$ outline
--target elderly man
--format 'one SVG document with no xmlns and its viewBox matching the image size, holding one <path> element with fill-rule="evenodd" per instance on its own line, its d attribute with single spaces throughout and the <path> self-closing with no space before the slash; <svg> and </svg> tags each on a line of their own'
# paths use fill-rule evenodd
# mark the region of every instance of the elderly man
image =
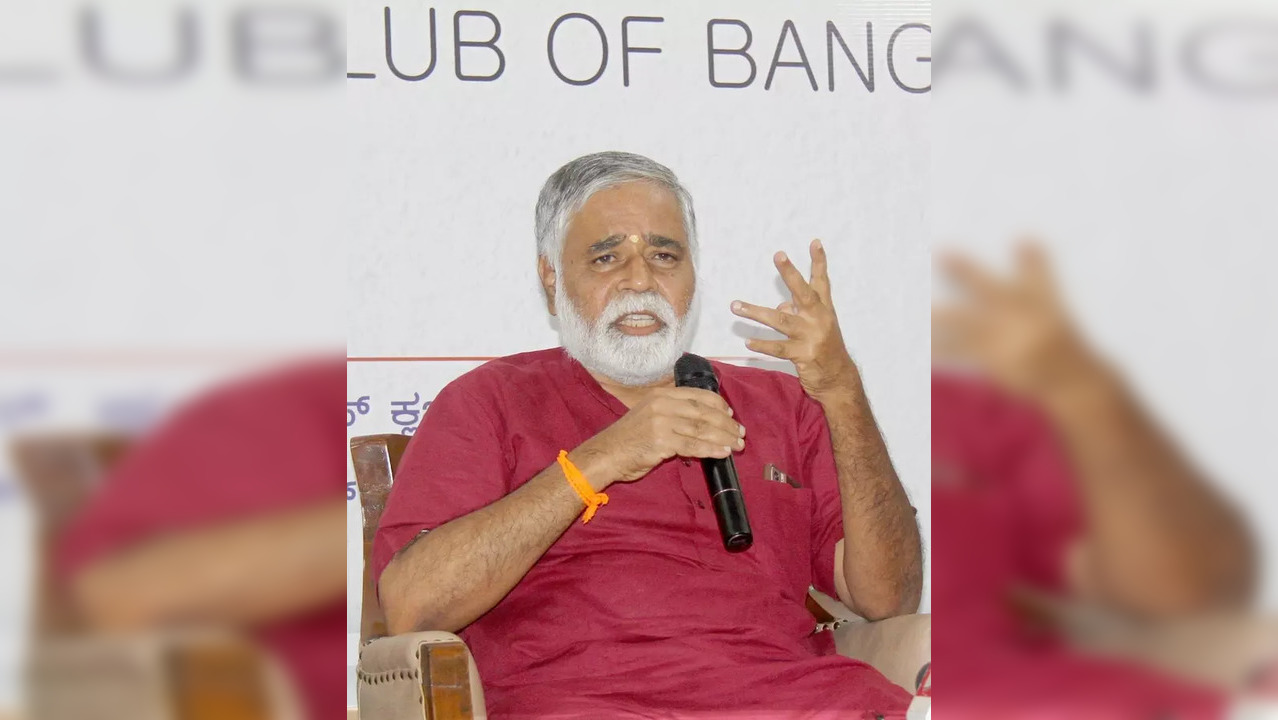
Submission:
<svg viewBox="0 0 1278 720">
<path fill-rule="evenodd" d="M 715 364 L 723 394 L 673 386 L 672 369 L 688 345 L 695 305 L 695 222 L 691 198 L 670 170 L 642 156 L 611 152 L 578 158 L 553 173 L 541 192 L 536 211 L 539 274 L 563 347 L 494 360 L 451 383 L 437 396 L 402 461 L 375 543 L 371 562 L 392 633 L 431 628 L 460 632 L 475 655 L 491 714 L 594 718 L 709 713 L 901 716 L 910 697 L 864 663 L 833 654 L 829 633 L 817 633 L 803 601 L 810 585 L 837 597 L 864 617 L 876 619 L 914 612 L 921 587 L 920 539 L 911 508 L 892 466 L 836 322 L 823 248 L 813 242 L 810 281 L 781 253 L 774 260 L 794 299 L 774 310 L 734 301 L 733 312 L 783 332 L 786 340 L 749 340 L 750 349 L 794 362 L 799 379 L 782 373 Z M 742 553 L 725 552 L 698 459 L 734 457 L 754 533 L 754 545 Z"/>
</svg>

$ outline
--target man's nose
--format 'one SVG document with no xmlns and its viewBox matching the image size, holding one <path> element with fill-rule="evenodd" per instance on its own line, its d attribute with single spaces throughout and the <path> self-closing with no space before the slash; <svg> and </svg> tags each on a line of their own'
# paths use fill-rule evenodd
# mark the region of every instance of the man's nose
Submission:
<svg viewBox="0 0 1278 720">
<path fill-rule="evenodd" d="M 635 254 L 627 260 L 618 289 L 639 293 L 645 292 L 653 288 L 653 277 L 651 269 L 642 254 Z"/>
</svg>

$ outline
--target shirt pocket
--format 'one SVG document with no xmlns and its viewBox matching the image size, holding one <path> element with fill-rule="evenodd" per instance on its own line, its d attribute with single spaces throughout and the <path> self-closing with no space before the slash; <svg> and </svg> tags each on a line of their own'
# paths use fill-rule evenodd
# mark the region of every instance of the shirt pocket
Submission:
<svg viewBox="0 0 1278 720">
<path fill-rule="evenodd" d="M 815 500 L 813 491 L 805 485 L 803 479 L 794 475 L 787 468 L 777 467 L 801 485 L 797 488 L 784 482 L 768 479 L 765 475 L 766 463 L 743 463 L 738 474 L 754 539 L 753 547 L 762 571 L 770 574 L 793 589 L 806 591 L 811 561 L 811 528 L 813 508 Z"/>
</svg>

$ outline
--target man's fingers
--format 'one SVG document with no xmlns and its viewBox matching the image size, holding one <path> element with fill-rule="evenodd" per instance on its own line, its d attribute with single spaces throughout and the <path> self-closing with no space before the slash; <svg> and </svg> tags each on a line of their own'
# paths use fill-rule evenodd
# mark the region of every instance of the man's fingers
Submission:
<svg viewBox="0 0 1278 720">
<path fill-rule="evenodd" d="M 790 349 L 790 343 L 783 341 L 766 340 L 753 338 L 746 339 L 746 347 L 753 351 L 781 359 L 791 360 L 792 356 Z"/>
<path fill-rule="evenodd" d="M 828 263 L 825 251 L 820 239 L 812 240 L 809 248 L 811 259 L 811 277 L 810 286 L 826 304 L 831 302 L 830 280 L 828 274 Z"/>
<path fill-rule="evenodd" d="M 695 405 L 690 406 L 687 412 L 697 412 L 696 406 L 719 411 L 731 416 L 733 412 L 724 399 L 717 393 L 698 388 L 686 387 L 666 388 L 667 395 L 673 399 L 687 402 Z"/>
<path fill-rule="evenodd" d="M 784 252 L 778 252 L 774 257 L 774 263 L 785 284 L 791 293 L 793 299 L 800 308 L 814 304 L 820 298 Z"/>
<path fill-rule="evenodd" d="M 963 311 L 946 307 L 935 307 L 932 311 L 931 334 L 932 356 L 934 360 L 954 360 L 962 356 L 967 337 L 968 319 Z"/>
<path fill-rule="evenodd" d="M 669 426 L 675 435 L 679 436 L 681 442 L 692 440 L 706 443 L 712 446 L 723 447 L 729 447 L 735 450 L 744 447 L 744 438 L 737 425 L 733 422 L 731 429 L 724 428 L 720 424 L 706 420 L 680 419 Z"/>
<path fill-rule="evenodd" d="M 681 433 L 696 437 L 703 432 L 721 432 L 726 439 L 733 441 L 739 437 L 743 437 L 745 433 L 744 427 L 734 419 L 717 410 L 699 409 L 689 414 L 681 415 L 674 421 L 676 425 L 683 427 L 691 426 L 694 431 Z"/>
<path fill-rule="evenodd" d="M 797 314 L 798 312 L 794 304 L 790 301 L 784 301 L 778 305 L 776 309 L 780 312 L 792 314 Z"/>
<path fill-rule="evenodd" d="M 949 333 L 960 332 L 970 329 L 973 322 L 973 311 L 967 308 L 951 306 L 933 306 L 931 313 L 931 324 L 934 333 L 939 330 Z"/>
<path fill-rule="evenodd" d="M 964 337 L 951 337 L 938 340 L 934 339 L 931 345 L 931 360 L 938 365 L 947 365 L 967 367 L 981 367 L 979 364 L 981 356 L 973 347 L 969 339 Z"/>
<path fill-rule="evenodd" d="M 946 256 L 943 260 L 943 267 L 948 278 L 957 286 L 959 290 L 978 299 L 988 299 L 1000 293 L 1004 284 L 993 275 L 970 259 L 965 256 L 954 254 Z"/>
<path fill-rule="evenodd" d="M 1026 282 L 1033 291 L 1042 295 L 1055 295 L 1055 286 L 1051 270 L 1050 263 L 1042 246 L 1032 240 L 1022 240 L 1016 250 L 1017 269 L 1022 280 Z"/>
<path fill-rule="evenodd" d="M 695 388 L 675 388 L 670 390 L 670 398 L 673 402 L 662 408 L 660 414 L 667 418 L 674 418 L 672 427 L 685 429 L 675 431 L 679 434 L 697 436 L 702 432 L 720 431 L 728 440 L 733 440 L 744 435 L 744 427 L 734 419 L 732 410 L 719 394 Z"/>
<path fill-rule="evenodd" d="M 721 445 L 691 438 L 680 438 L 676 448 L 676 454 L 683 457 L 700 458 L 726 458 L 731 456 L 734 448 L 728 445 Z"/>
<path fill-rule="evenodd" d="M 973 360 L 976 355 L 985 334 L 986 326 L 983 322 L 978 311 L 963 307 L 935 306 L 932 311 L 931 336 L 931 354 L 934 362 L 955 362 L 966 363 Z"/>
<path fill-rule="evenodd" d="M 932 308 L 931 321 L 931 326 L 933 341 L 943 337 L 968 337 L 977 333 L 981 326 L 980 311 L 964 307 L 942 306 L 936 306 Z"/>
<path fill-rule="evenodd" d="M 798 324 L 798 315 L 739 301 L 734 301 L 731 306 L 733 314 L 753 320 L 786 335 L 792 335 Z"/>
</svg>

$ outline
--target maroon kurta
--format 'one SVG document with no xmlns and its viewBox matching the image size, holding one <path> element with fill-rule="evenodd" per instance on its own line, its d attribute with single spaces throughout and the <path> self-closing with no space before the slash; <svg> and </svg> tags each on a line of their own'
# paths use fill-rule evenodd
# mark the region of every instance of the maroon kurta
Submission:
<svg viewBox="0 0 1278 720">
<path fill-rule="evenodd" d="M 611 499 L 588 525 L 575 521 L 502 601 L 460 633 L 473 652 L 493 717 L 535 716 L 611 718 L 665 711 L 696 717 L 903 716 L 910 697 L 867 665 L 835 655 L 828 632 L 813 636 L 814 620 L 803 605 L 809 584 L 833 596 L 834 545 L 842 536 L 840 504 L 828 428 L 820 406 L 805 396 L 796 379 L 785 374 L 715 363 L 724 396 L 747 431 L 745 450 L 734 457 L 754 534 L 753 548 L 735 555 L 724 551 L 699 462 L 673 458 L 636 483 L 615 483 L 606 490 Z M 493 503 L 553 464 L 561 448 L 571 450 L 620 418 L 627 409 L 559 348 L 497 359 L 454 381 L 436 397 L 403 458 L 373 547 L 373 572 L 379 577 L 392 556 L 419 533 Z M 800 488 L 764 478 L 768 463 L 799 482 Z M 504 542 L 500 535 L 475 542 Z"/>
</svg>

